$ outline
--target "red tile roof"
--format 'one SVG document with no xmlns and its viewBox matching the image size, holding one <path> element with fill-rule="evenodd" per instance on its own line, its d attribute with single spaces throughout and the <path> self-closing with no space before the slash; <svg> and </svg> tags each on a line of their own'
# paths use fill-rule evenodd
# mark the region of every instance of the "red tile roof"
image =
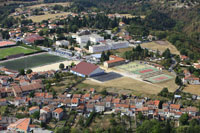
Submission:
<svg viewBox="0 0 200 133">
<path fill-rule="evenodd" d="M 37 109 L 39 110 L 39 107 L 38 106 L 34 106 L 30 108 L 29 107 L 29 111 Z"/>
<path fill-rule="evenodd" d="M 88 75 L 98 68 L 100 68 L 98 66 L 90 63 L 84 62 L 80 62 L 80 63 L 76 65 L 76 66 L 71 69 L 73 71 L 84 75 Z"/>
<path fill-rule="evenodd" d="M 107 61 L 108 64 L 122 61 L 125 61 L 125 59 L 123 59 L 123 58 L 112 55 L 110 57 L 115 59 L 113 60 L 111 60 Z"/>
<path fill-rule="evenodd" d="M 57 108 L 57 109 L 52 112 L 55 112 L 59 114 L 64 111 L 63 110 L 62 108 Z"/>
<path fill-rule="evenodd" d="M 79 99 L 77 98 L 73 98 L 71 101 L 71 103 L 78 103 L 79 101 Z"/>
<path fill-rule="evenodd" d="M 29 43 L 33 43 L 38 40 L 44 40 L 44 38 L 36 34 L 32 34 L 28 36 L 24 39 L 24 40 Z"/>
<path fill-rule="evenodd" d="M 17 129 L 19 129 L 26 132 L 28 129 L 30 122 L 30 118 L 23 118 L 25 119 L 21 119 L 14 123 L 9 125 L 8 128 L 9 129 L 11 129 L 15 131 Z"/>
<path fill-rule="evenodd" d="M 173 109 L 178 109 L 176 110 L 180 109 L 180 105 L 178 104 L 170 104 L 170 108 Z"/>
</svg>

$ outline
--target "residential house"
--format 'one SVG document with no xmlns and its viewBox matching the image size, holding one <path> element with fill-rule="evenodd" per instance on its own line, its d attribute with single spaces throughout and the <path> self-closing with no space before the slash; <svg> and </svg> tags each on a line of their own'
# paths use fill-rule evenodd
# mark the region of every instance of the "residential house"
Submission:
<svg viewBox="0 0 200 133">
<path fill-rule="evenodd" d="M 0 99 L 0 106 L 3 106 L 8 105 L 8 101 L 5 99 Z"/>
<path fill-rule="evenodd" d="M 125 63 L 125 59 L 123 59 L 123 58 L 112 55 L 109 57 L 109 61 L 105 61 L 104 63 L 104 67 L 108 68 L 116 66 L 121 65 Z"/>
<path fill-rule="evenodd" d="M 105 102 L 97 102 L 95 105 L 95 112 L 104 112 L 105 110 Z"/>
<path fill-rule="evenodd" d="M 41 109 L 37 106 L 32 106 L 34 107 L 29 108 L 29 113 L 30 115 L 40 110 Z"/>
<path fill-rule="evenodd" d="M 189 57 L 184 55 L 181 55 L 180 57 L 181 61 L 184 61 L 189 60 Z"/>
<path fill-rule="evenodd" d="M 176 112 L 180 111 L 180 104 L 170 104 L 170 111 L 175 111 Z"/>
<path fill-rule="evenodd" d="M 71 107 L 74 108 L 78 107 L 78 106 L 80 102 L 79 98 L 72 98 L 71 103 Z"/>
<path fill-rule="evenodd" d="M 30 133 L 30 126 L 29 128 L 31 119 L 29 118 L 24 118 L 22 119 L 21 119 L 17 121 L 16 122 L 11 124 L 7 127 L 7 131 L 9 132 L 13 132 L 26 133 Z"/>
<path fill-rule="evenodd" d="M 190 76 L 186 77 L 185 76 L 182 80 L 184 84 L 188 84 L 187 83 L 194 85 L 199 85 L 200 83 L 200 78 L 193 75 Z"/>
<path fill-rule="evenodd" d="M 52 112 L 52 117 L 57 119 L 58 121 L 62 119 L 64 114 L 64 112 L 62 108 L 58 108 Z"/>
<path fill-rule="evenodd" d="M 51 112 L 49 108 L 47 107 L 42 107 L 44 108 L 40 109 L 40 120 L 43 122 L 48 122 L 46 121 L 50 120 L 51 116 Z"/>
<path fill-rule="evenodd" d="M 86 110 L 87 112 L 91 112 L 95 111 L 95 107 L 94 104 L 86 104 Z"/>
</svg>

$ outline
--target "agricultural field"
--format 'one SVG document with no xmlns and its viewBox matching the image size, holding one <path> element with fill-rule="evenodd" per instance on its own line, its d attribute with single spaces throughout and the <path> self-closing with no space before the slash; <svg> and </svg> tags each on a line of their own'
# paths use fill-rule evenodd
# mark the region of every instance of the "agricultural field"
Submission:
<svg viewBox="0 0 200 133">
<path fill-rule="evenodd" d="M 33 49 L 22 47 L 23 46 L 19 46 L 15 47 L 5 48 L 0 49 L 0 59 L 4 58 L 11 55 L 14 55 L 22 53 L 26 54 L 35 52 L 38 51 Z"/>
<path fill-rule="evenodd" d="M 56 19 L 54 18 L 68 15 L 70 14 L 67 12 L 64 12 L 60 13 L 52 14 L 46 13 L 45 15 L 41 15 L 28 17 L 28 19 L 32 19 L 33 22 L 40 22 L 44 20 L 52 19 Z"/>
<path fill-rule="evenodd" d="M 10 61 L 4 62 L 5 63 L 0 63 L 0 66 L 3 66 L 9 69 L 17 70 L 22 69 L 32 68 L 45 65 L 57 62 L 66 60 L 66 58 L 63 58 L 55 55 L 45 54 L 41 54 L 39 55 L 35 55 L 23 58 Z"/>
<path fill-rule="evenodd" d="M 153 50 L 159 50 L 161 53 L 164 52 L 168 47 L 173 55 L 174 54 L 180 55 L 180 52 L 176 49 L 177 48 L 170 43 L 171 42 L 165 41 L 152 41 L 154 42 L 150 42 L 141 44 L 141 47 Z"/>
</svg>

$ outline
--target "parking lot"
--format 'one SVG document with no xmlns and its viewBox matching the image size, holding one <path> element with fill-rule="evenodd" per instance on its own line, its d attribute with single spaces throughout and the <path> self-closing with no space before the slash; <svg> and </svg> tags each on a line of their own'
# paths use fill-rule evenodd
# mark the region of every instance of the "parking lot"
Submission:
<svg viewBox="0 0 200 133">
<path fill-rule="evenodd" d="M 122 77 L 123 77 L 123 76 L 117 73 L 113 72 L 108 72 L 110 73 L 105 73 L 105 74 L 93 77 L 90 77 L 93 79 L 101 82 L 105 82 L 108 81 Z"/>
</svg>

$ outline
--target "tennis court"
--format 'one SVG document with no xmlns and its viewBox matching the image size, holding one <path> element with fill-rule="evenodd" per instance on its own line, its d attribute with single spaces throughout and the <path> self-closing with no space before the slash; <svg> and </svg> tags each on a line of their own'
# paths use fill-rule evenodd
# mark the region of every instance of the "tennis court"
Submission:
<svg viewBox="0 0 200 133">
<path fill-rule="evenodd" d="M 142 61 L 133 61 L 135 62 L 131 62 L 127 64 L 126 64 L 116 67 L 117 69 L 122 70 L 127 73 L 127 72 L 131 74 L 135 74 L 137 76 L 135 77 L 143 80 L 146 81 L 153 83 L 158 83 L 172 79 L 174 77 L 172 77 L 168 75 L 164 74 L 164 72 L 159 70 L 159 69 L 156 68 L 147 64 L 146 62 Z"/>
<path fill-rule="evenodd" d="M 144 79 L 144 80 L 154 83 L 156 83 L 161 82 L 174 78 L 170 76 L 165 74 L 160 74 L 162 75 L 159 75 L 151 77 Z"/>
<path fill-rule="evenodd" d="M 146 64 L 144 63 L 146 62 L 141 62 L 137 61 L 139 62 L 131 62 L 131 63 L 119 66 L 117 67 L 120 69 L 125 70 L 123 71 L 128 71 L 134 74 L 140 75 L 144 75 L 152 73 L 159 71 L 159 70 Z"/>
</svg>

